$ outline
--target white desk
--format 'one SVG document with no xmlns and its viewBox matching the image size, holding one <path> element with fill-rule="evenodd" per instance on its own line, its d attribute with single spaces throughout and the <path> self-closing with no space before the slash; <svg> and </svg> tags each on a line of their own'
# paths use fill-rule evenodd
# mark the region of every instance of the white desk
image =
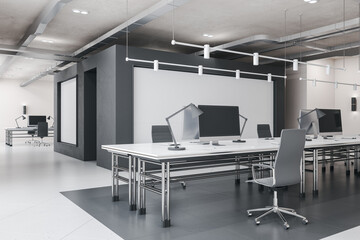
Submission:
<svg viewBox="0 0 360 240">
<path fill-rule="evenodd" d="M 146 201 L 145 194 L 145 189 L 161 195 L 162 209 L 162 220 L 164 228 L 170 226 L 170 182 L 174 179 L 170 175 L 171 171 L 185 169 L 177 166 L 185 164 L 194 164 L 197 166 L 210 166 L 233 165 L 235 170 L 222 172 L 220 175 L 236 174 L 236 180 L 239 180 L 240 164 L 250 164 L 258 157 L 261 162 L 261 156 L 270 153 L 276 152 L 279 146 L 279 138 L 273 140 L 253 139 L 247 139 L 245 143 L 235 143 L 228 141 L 219 142 L 225 145 L 223 146 L 202 145 L 195 143 L 181 143 L 187 150 L 179 151 L 171 151 L 167 149 L 168 144 L 164 143 L 132 144 L 110 145 L 103 145 L 102 148 L 112 153 L 112 194 L 114 202 L 119 199 L 118 180 L 129 182 L 129 202 L 130 210 L 136 210 L 138 206 L 139 214 L 145 214 L 146 210 L 145 205 Z M 302 178 L 300 186 L 300 195 L 305 196 L 305 157 L 307 152 L 312 152 L 313 190 L 316 194 L 318 190 L 318 176 L 319 150 L 323 151 L 341 149 L 341 151 L 346 151 L 347 171 L 350 173 L 349 167 L 350 153 L 354 152 L 355 168 L 359 171 L 359 157 L 360 139 L 339 139 L 332 140 L 318 139 L 306 142 L 303 160 L 301 166 Z M 156 175 L 156 171 L 146 171 L 146 164 L 161 165 L 160 176 Z M 125 157 L 128 161 L 128 168 L 119 167 L 119 161 Z M 159 189 L 146 182 L 151 179 L 162 184 Z M 119 176 L 120 171 L 128 171 L 128 178 Z M 198 177 L 209 177 L 216 174 L 202 174 Z M 213 159 L 216 159 L 215 163 L 211 165 Z M 189 176 L 184 179 L 192 179 Z M 182 179 L 176 176 L 177 180 Z M 275 155 L 269 154 L 270 157 Z"/>
<path fill-rule="evenodd" d="M 28 134 L 28 131 L 37 131 L 37 127 L 22 127 L 20 128 L 6 128 L 5 131 L 5 144 L 9 146 L 12 146 L 13 144 L 13 138 L 27 138 L 31 137 L 31 134 Z M 49 133 L 48 137 L 53 137 L 54 133 L 54 128 L 49 128 Z"/>
</svg>

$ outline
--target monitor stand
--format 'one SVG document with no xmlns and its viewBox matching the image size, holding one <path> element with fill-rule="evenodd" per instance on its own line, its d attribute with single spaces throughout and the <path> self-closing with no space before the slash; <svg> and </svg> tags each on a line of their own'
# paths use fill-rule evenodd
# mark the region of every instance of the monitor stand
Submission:
<svg viewBox="0 0 360 240">
<path fill-rule="evenodd" d="M 216 141 L 211 141 L 212 145 L 217 146 L 226 146 L 222 144 L 221 143 L 220 145 L 218 140 L 214 140 Z"/>
<path fill-rule="evenodd" d="M 323 139 L 333 139 L 335 137 L 332 135 L 326 135 L 328 136 L 323 136 Z"/>
</svg>

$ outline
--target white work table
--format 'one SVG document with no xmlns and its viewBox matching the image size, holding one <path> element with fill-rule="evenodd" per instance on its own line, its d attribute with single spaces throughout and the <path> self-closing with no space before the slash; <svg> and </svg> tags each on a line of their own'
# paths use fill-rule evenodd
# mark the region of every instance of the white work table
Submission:
<svg viewBox="0 0 360 240">
<path fill-rule="evenodd" d="M 145 190 L 151 191 L 161 195 L 162 203 L 162 220 L 164 228 L 170 226 L 170 183 L 173 179 L 170 175 L 171 172 L 180 169 L 182 164 L 195 164 L 198 169 L 200 164 L 206 167 L 226 165 L 227 166 L 234 166 L 234 170 L 226 171 L 216 175 L 236 174 L 236 181 L 239 183 L 240 165 L 250 165 L 255 157 L 258 162 L 262 161 L 263 156 L 268 156 L 267 161 L 273 160 L 275 153 L 279 148 L 280 138 L 276 138 L 272 140 L 258 139 L 246 139 L 246 143 L 236 143 L 229 141 L 220 141 L 221 146 L 207 145 L 200 144 L 196 142 L 181 142 L 181 145 L 187 149 L 180 151 L 176 151 L 168 150 L 169 143 L 118 144 L 116 145 L 103 145 L 102 149 L 106 150 L 112 154 L 112 194 L 114 202 L 119 199 L 119 180 L 124 181 L 129 183 L 129 202 L 130 210 L 134 210 L 138 209 L 140 214 L 145 214 L 146 210 L 145 205 Z M 359 172 L 359 158 L 360 138 L 343 138 L 340 136 L 334 139 L 315 139 L 311 141 L 306 141 L 304 155 L 301 170 L 302 180 L 300 186 L 300 192 L 301 196 L 305 196 L 305 159 L 310 160 L 306 157 L 310 151 L 311 155 L 313 178 L 313 192 L 318 193 L 318 176 L 319 150 L 323 153 L 323 159 L 330 154 L 332 158 L 333 151 L 338 151 L 339 155 L 347 157 L 343 158 L 348 162 L 347 167 L 347 174 L 350 174 L 349 166 L 350 154 L 353 154 L 355 160 L 355 169 Z M 162 170 L 154 171 L 147 171 L 145 165 L 160 165 Z M 161 184 L 160 190 L 146 183 L 149 178 Z M 197 174 L 194 179 L 199 178 L 211 177 L 217 174 Z M 128 163 L 128 168 L 124 167 L 120 167 L 120 161 L 124 161 L 125 158 Z M 128 171 L 128 179 L 119 175 L 120 171 Z M 185 179 L 191 179 L 189 176 Z M 329 154 L 325 154 L 328 150 Z"/>
</svg>

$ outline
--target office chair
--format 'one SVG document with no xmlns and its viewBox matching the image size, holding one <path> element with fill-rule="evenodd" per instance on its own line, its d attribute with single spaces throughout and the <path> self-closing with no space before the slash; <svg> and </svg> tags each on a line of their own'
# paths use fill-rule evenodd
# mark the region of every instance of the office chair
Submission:
<svg viewBox="0 0 360 240">
<path fill-rule="evenodd" d="M 43 138 L 48 136 L 48 123 L 46 122 L 38 122 L 37 136 L 41 138 L 41 142 L 38 143 L 38 146 L 41 146 L 43 144 L 45 146 L 50 146 L 50 144 L 48 143 L 43 142 Z"/>
<path fill-rule="evenodd" d="M 268 124 L 258 124 L 257 127 L 258 138 L 272 139 L 272 135 L 270 129 L 270 125 Z"/>
<path fill-rule="evenodd" d="M 152 128 L 152 141 L 153 143 L 168 142 L 173 142 L 172 136 L 169 129 L 168 125 L 153 125 Z M 184 189 L 186 188 L 186 184 L 184 181 L 180 181 L 181 184 Z"/>
<path fill-rule="evenodd" d="M 26 132 L 30 135 L 31 135 L 31 140 L 28 140 L 24 142 L 27 144 L 38 144 L 40 141 L 34 139 L 35 133 L 36 135 L 36 130 L 31 130 Z"/>
<path fill-rule="evenodd" d="M 301 179 L 300 167 L 305 143 L 305 130 L 301 129 L 288 129 L 282 131 L 281 136 L 280 146 L 275 159 L 274 167 L 263 164 L 252 164 L 253 179 L 252 182 L 274 189 L 273 206 L 262 208 L 247 210 L 248 216 L 252 216 L 252 212 L 267 211 L 255 219 L 255 224 L 260 225 L 260 219 L 273 212 L 277 214 L 280 217 L 284 224 L 285 229 L 290 228 L 282 213 L 301 218 L 303 223 L 307 225 L 308 221 L 304 216 L 302 216 L 296 213 L 294 209 L 278 207 L 277 188 L 296 184 L 300 183 Z M 272 171 L 273 173 L 272 177 L 260 178 L 256 178 L 256 168 L 259 170 L 268 169 Z"/>
</svg>

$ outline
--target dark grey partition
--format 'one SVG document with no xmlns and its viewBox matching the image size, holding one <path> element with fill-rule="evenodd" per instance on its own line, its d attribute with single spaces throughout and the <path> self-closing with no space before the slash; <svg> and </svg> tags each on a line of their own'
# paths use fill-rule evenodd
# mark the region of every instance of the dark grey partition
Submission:
<svg viewBox="0 0 360 240">
<path fill-rule="evenodd" d="M 95 68 L 96 74 L 96 113 L 96 134 L 92 137 L 96 136 L 97 154 L 96 160 L 98 165 L 109 169 L 111 157 L 106 151 L 101 150 L 101 145 L 106 144 L 133 143 L 133 66 L 152 68 L 152 64 L 128 62 L 125 61 L 126 53 L 125 46 L 116 45 L 96 54 L 69 68 L 55 75 L 55 113 L 56 115 L 58 98 L 57 91 L 57 83 L 78 75 L 78 145 L 74 147 L 55 141 L 54 146 L 55 151 L 83 160 L 92 160 L 87 154 L 90 150 L 92 144 L 86 144 L 85 139 L 92 136 L 86 133 L 93 123 L 88 123 L 90 117 L 95 115 L 86 111 L 87 102 L 86 98 L 92 93 L 85 93 L 88 91 L 86 87 L 84 73 Z M 177 63 L 185 63 L 189 65 L 202 65 L 216 68 L 233 69 L 240 69 L 243 71 L 248 71 L 283 75 L 283 67 L 267 65 L 263 66 L 255 66 L 241 62 L 211 58 L 211 60 L 198 56 L 129 47 L 129 57 Z M 284 79 L 274 78 L 274 136 L 279 136 L 280 132 L 284 126 Z M 172 66 L 166 66 L 160 65 L 160 69 L 191 72 L 195 72 L 197 70 Z M 256 80 L 266 80 L 266 77 L 249 75 L 242 75 L 242 77 L 249 78 Z M 206 73 L 221 75 L 225 75 L 215 71 L 207 72 Z"/>
</svg>

